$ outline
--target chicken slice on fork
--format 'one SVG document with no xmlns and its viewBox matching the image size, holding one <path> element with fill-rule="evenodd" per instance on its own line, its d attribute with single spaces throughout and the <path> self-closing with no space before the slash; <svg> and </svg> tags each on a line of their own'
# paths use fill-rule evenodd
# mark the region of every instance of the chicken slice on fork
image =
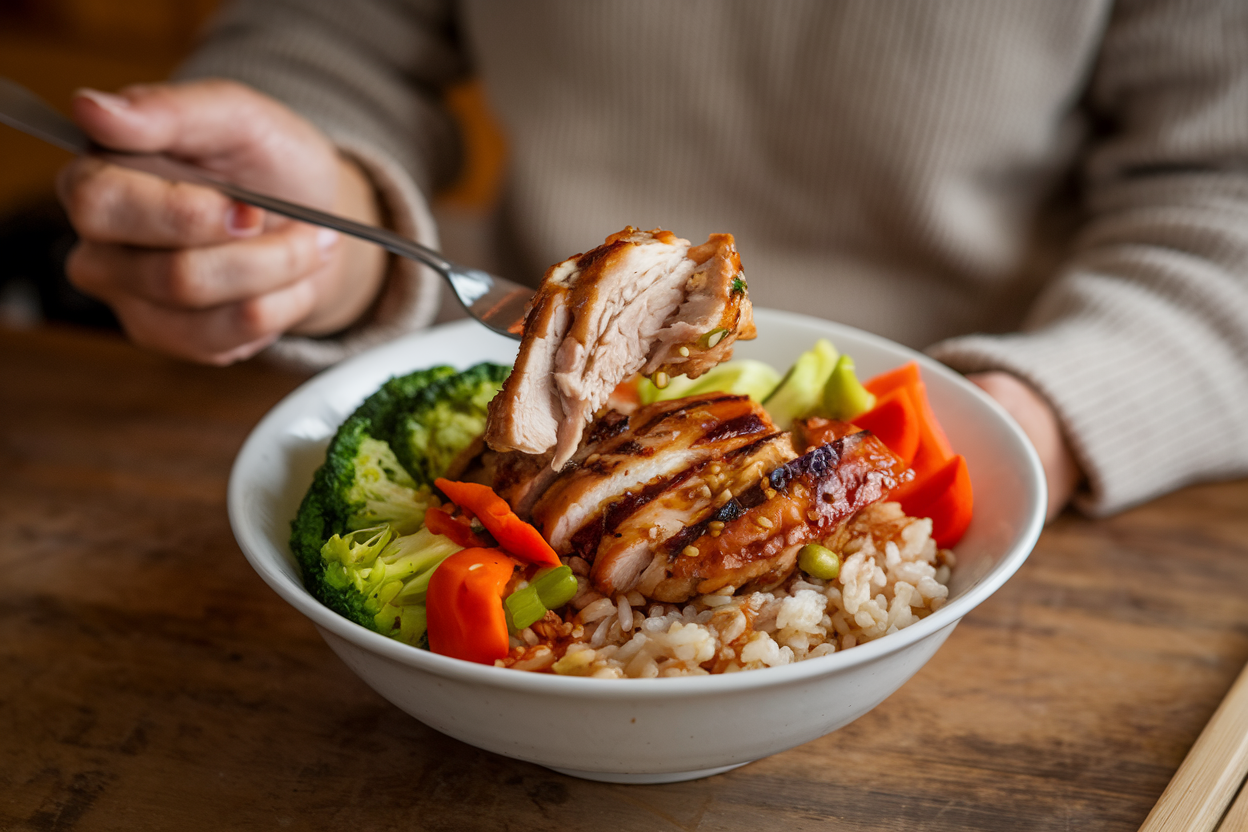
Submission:
<svg viewBox="0 0 1248 832">
<path fill-rule="evenodd" d="M 608 238 L 604 245 L 549 268 L 527 314 L 523 339 L 513 372 L 490 406 L 485 439 L 494 451 L 520 451 L 534 456 L 554 449 L 549 464 L 557 471 L 574 456 L 585 428 L 621 381 L 640 371 L 662 382 L 663 374 L 696 377 L 731 356 L 733 341 L 755 337 L 752 309 L 732 235 L 715 234 L 698 247 L 662 229 L 646 232 L 630 227 Z"/>
</svg>

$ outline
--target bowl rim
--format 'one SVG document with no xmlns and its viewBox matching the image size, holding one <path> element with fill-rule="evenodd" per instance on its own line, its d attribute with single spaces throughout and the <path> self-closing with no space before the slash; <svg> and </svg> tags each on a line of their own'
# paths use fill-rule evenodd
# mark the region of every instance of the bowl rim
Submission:
<svg viewBox="0 0 1248 832">
<path fill-rule="evenodd" d="M 802 681 L 880 660 L 952 626 L 999 589 L 1021 566 L 1037 542 L 1045 520 L 1046 484 L 1038 455 L 1018 424 L 995 401 L 952 369 L 908 347 L 847 325 L 796 313 L 756 308 L 755 316 L 782 325 L 786 322 L 828 330 L 833 341 L 838 331 L 886 351 L 901 352 L 919 363 L 924 373 L 935 373 L 960 388 L 996 415 L 1027 462 L 1023 485 L 1036 495 L 1031 511 L 1009 550 L 968 590 L 918 622 L 889 635 L 835 653 L 785 665 L 735 673 L 646 679 L 605 679 L 526 672 L 469 662 L 433 653 L 381 635 L 343 617 L 321 604 L 299 581 L 293 581 L 273 563 L 291 559 L 291 554 L 269 541 L 260 529 L 245 521 L 247 496 L 246 469 L 262 456 L 271 434 L 280 434 L 279 427 L 291 424 L 304 414 L 303 401 L 354 372 L 357 367 L 377 361 L 379 352 L 406 347 L 415 356 L 420 342 L 480 328 L 473 320 L 456 321 L 405 335 L 354 356 L 313 376 L 287 395 L 264 415 L 248 434 L 231 467 L 227 491 L 227 510 L 231 527 L 246 560 L 272 590 L 316 625 L 361 649 L 407 666 L 457 681 L 540 694 L 611 699 L 700 696 L 756 689 Z"/>
</svg>

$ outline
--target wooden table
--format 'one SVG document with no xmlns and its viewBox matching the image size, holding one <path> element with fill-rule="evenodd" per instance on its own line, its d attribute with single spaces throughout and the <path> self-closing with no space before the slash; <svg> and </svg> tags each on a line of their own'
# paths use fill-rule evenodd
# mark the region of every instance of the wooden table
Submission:
<svg viewBox="0 0 1248 832">
<path fill-rule="evenodd" d="M 617 786 L 582 781 L 476 750 L 426 728 L 373 694 L 330 653 L 310 624 L 269 590 L 249 568 L 230 534 L 224 500 L 230 463 L 251 426 L 301 378 L 255 364 L 223 370 L 191 367 L 137 351 L 115 337 L 61 330 L 0 333 L 0 830 L 310 829 L 793 830 L 1136 830 L 1248 658 L 1248 480 L 1193 487 L 1106 521 L 1065 515 L 1045 532 L 1030 560 L 1007 586 L 967 618 L 924 671 L 875 711 L 830 736 L 715 778 L 667 786 Z"/>
</svg>

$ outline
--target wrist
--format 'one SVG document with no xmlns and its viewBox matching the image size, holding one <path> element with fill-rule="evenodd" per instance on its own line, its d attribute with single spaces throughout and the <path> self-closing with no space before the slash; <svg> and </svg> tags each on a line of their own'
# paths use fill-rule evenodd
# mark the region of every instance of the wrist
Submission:
<svg viewBox="0 0 1248 832">
<path fill-rule="evenodd" d="M 1067 441 L 1056 413 L 1046 399 L 1029 385 L 1014 375 L 1005 372 L 993 371 L 968 375 L 968 379 L 986 392 L 1012 416 L 1030 440 L 1038 455 L 1045 473 L 1048 490 L 1048 519 L 1055 517 L 1069 501 L 1082 477 L 1081 472 Z"/>
<path fill-rule="evenodd" d="M 331 334 L 350 327 L 362 318 L 372 306 L 380 292 L 388 263 L 388 254 L 377 245 L 348 235 L 340 235 L 323 275 L 319 302 L 311 315 L 291 331 L 295 334 L 316 336 Z M 336 200 L 333 211 L 339 215 L 369 225 L 384 225 L 384 214 L 379 197 L 370 179 L 356 163 L 342 155 L 338 156 Z"/>
</svg>

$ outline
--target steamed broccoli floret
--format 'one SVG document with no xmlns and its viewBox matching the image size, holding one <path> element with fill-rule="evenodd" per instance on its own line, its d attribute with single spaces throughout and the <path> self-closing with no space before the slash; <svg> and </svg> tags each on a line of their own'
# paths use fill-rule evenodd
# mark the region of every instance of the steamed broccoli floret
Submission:
<svg viewBox="0 0 1248 832">
<path fill-rule="evenodd" d="M 488 363 L 481 363 L 461 373 L 432 382 L 413 398 L 412 405 L 398 425 L 394 446 L 399 458 L 418 480 L 429 483 L 443 474 L 457 455 L 484 431 L 487 405 L 497 393 L 510 371 L 510 367 Z"/>
<path fill-rule="evenodd" d="M 355 478 L 344 497 L 352 513 L 347 519 L 348 528 L 354 529 L 387 523 L 396 534 L 409 534 L 422 526 L 425 510 L 431 502 L 428 487 L 417 489 L 416 484 L 399 463 L 389 445 L 382 441 L 366 436 L 361 439 L 355 459 Z"/>
<path fill-rule="evenodd" d="M 356 621 L 353 605 L 345 602 L 340 587 L 326 588 L 325 583 L 326 564 L 321 551 L 328 539 L 382 524 L 388 534 L 411 532 L 422 525 L 425 509 L 439 502 L 427 486 L 419 487 L 398 462 L 387 443 L 370 435 L 368 419 L 353 414 L 330 442 L 325 462 L 317 472 L 292 525 L 291 547 L 300 565 L 306 586 L 326 605 Z"/>
<path fill-rule="evenodd" d="M 346 420 L 330 442 L 324 464 L 319 468 L 292 524 L 291 548 L 300 566 L 305 585 L 323 604 L 365 627 L 412 642 L 422 637 L 424 622 L 423 597 L 408 593 L 399 607 L 389 603 L 406 584 L 426 568 L 420 564 L 438 562 L 459 547 L 443 552 L 445 540 L 424 533 L 440 542 L 430 550 L 419 533 L 426 509 L 439 503 L 431 490 L 432 479 L 445 471 L 445 464 L 425 461 L 426 447 L 449 462 L 483 430 L 486 405 L 500 386 L 509 368 L 482 364 L 460 373 L 449 367 L 437 367 L 390 379 Z M 424 447 L 412 443 L 413 425 L 428 431 Z M 479 426 L 474 433 L 464 433 L 474 418 Z"/>
<path fill-rule="evenodd" d="M 321 556 L 325 564 L 323 580 L 327 592 L 334 593 L 340 612 L 352 620 L 378 632 L 410 642 L 423 635 L 425 624 L 424 595 L 432 569 L 461 548 L 448 539 L 423 529 L 409 535 L 393 537 L 390 528 L 385 525 L 331 537 L 322 548 Z"/>
</svg>

